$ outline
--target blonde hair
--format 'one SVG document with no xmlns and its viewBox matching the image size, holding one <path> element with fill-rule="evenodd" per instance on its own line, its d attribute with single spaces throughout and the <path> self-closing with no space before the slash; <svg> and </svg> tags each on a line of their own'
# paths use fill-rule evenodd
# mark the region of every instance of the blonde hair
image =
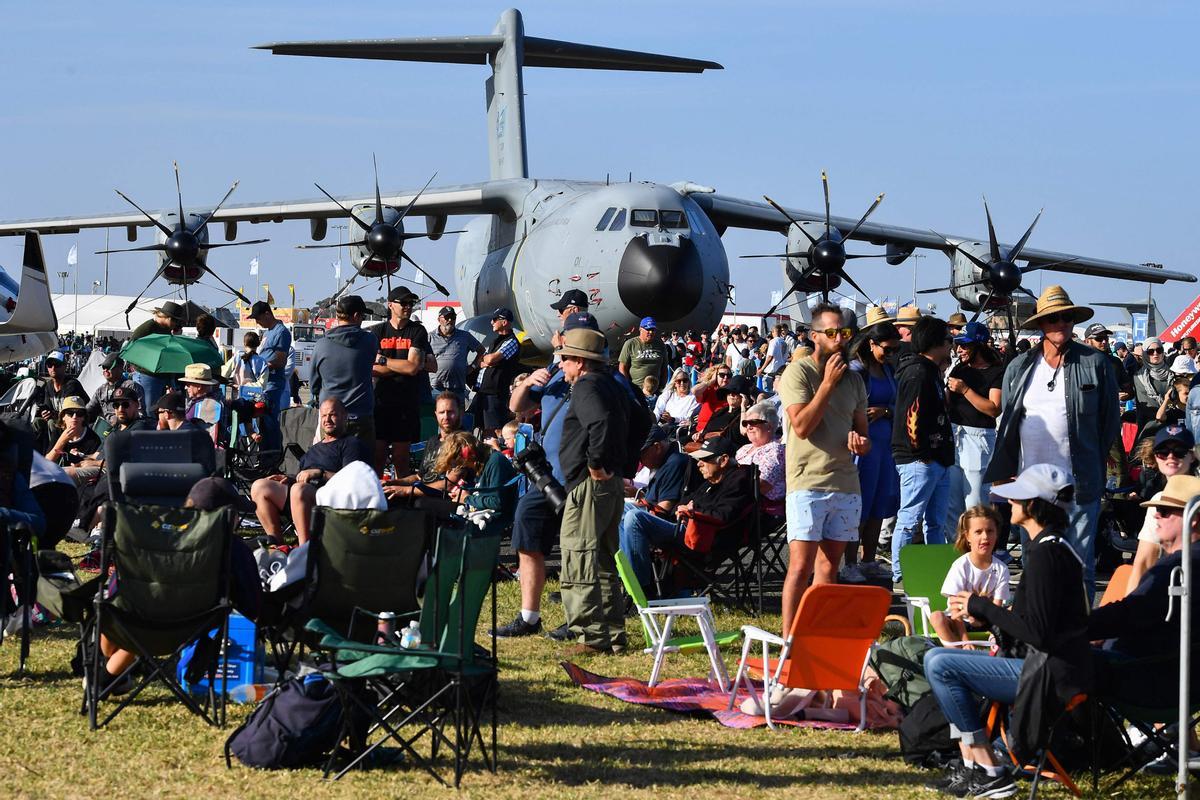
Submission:
<svg viewBox="0 0 1200 800">
<path fill-rule="evenodd" d="M 452 470 L 467 467 L 476 468 L 480 462 L 479 451 L 479 441 L 471 434 L 464 431 L 457 431 L 449 434 L 444 438 L 437 454 L 433 472 L 441 476 Z"/>
<path fill-rule="evenodd" d="M 521 424 L 520 420 L 514 419 L 504 424 L 501 430 L 504 439 L 507 444 L 514 440 L 516 435 L 519 431 Z"/>
<path fill-rule="evenodd" d="M 1000 530 L 1001 522 L 1000 516 L 993 506 L 981 504 L 968 509 L 960 516 L 957 526 L 957 536 L 954 546 L 961 553 L 967 553 L 970 548 L 967 536 L 971 520 L 981 518 L 990 520 L 998 534 Z"/>
<path fill-rule="evenodd" d="M 642 391 L 647 394 L 653 394 L 657 392 L 659 388 L 659 378 L 655 376 L 648 376 L 644 378 L 642 386 Z"/>
</svg>

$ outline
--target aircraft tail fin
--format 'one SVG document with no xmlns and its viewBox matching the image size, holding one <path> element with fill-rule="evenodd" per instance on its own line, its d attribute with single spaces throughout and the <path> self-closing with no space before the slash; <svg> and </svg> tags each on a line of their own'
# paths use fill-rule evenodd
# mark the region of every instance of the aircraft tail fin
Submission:
<svg viewBox="0 0 1200 800">
<path fill-rule="evenodd" d="M 16 299 L 16 306 L 9 318 L 0 325 L 0 334 L 11 334 L 57 332 L 58 324 L 52 301 L 40 238 L 36 232 L 28 231 L 25 235 L 25 244 L 20 289 Z"/>
<path fill-rule="evenodd" d="M 489 132 L 489 153 L 492 179 L 528 178 L 527 152 L 524 122 L 522 68 L 533 67 L 696 73 L 709 69 L 723 69 L 719 63 L 658 54 L 602 47 L 564 41 L 525 36 L 521 14 L 514 8 L 503 13 L 491 35 L 344 41 L 282 42 L 257 46 L 274 54 L 345 58 L 474 64 L 492 64 L 492 75 L 486 83 Z"/>
</svg>

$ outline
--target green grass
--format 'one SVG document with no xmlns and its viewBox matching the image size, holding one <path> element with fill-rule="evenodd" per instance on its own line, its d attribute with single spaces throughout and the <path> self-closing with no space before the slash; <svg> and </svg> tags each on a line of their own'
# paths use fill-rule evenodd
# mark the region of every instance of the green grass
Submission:
<svg viewBox="0 0 1200 800">
<path fill-rule="evenodd" d="M 732 730 L 713 722 L 626 704 L 573 686 L 558 665 L 561 646 L 543 637 L 501 641 L 500 768 L 496 775 L 474 768 L 464 776 L 462 795 L 481 798 L 594 797 L 601 795 L 655 798 L 753 797 L 780 791 L 790 798 L 931 798 L 921 786 L 932 774 L 906 767 L 899 758 L 897 734 L 791 729 Z M 319 770 L 261 772 L 241 766 L 226 770 L 221 753 L 225 737 L 251 710 L 231 704 L 228 730 L 210 728 L 157 689 L 144 693 L 107 728 L 93 734 L 80 714 L 81 682 L 68 672 L 77 634 L 67 625 L 38 630 L 33 643 L 30 678 L 15 679 L 17 647 L 11 639 L 0 652 L 0 797 L 34 798 L 113 797 L 266 798 L 409 797 L 444 791 L 422 771 L 403 766 L 355 772 L 337 783 L 323 782 Z M 621 656 L 585 657 L 580 664 L 605 675 L 649 676 L 650 657 L 640 654 L 641 625 L 629 619 L 631 653 Z M 699 656 L 669 656 L 664 678 L 706 674 L 708 662 Z M 1123 796 L 1141 798 L 1171 796 L 1170 780 L 1138 778 Z M 513 618 L 519 601 L 515 582 L 500 586 L 500 622 Z M 750 619 L 718 610 L 719 629 L 734 629 Z M 544 623 L 552 627 L 563 622 L 561 606 L 549 605 Z M 1069 797 L 1059 786 L 1050 786 L 1044 797 Z M 758 621 L 767 628 L 778 627 L 778 616 Z M 731 648 L 726 653 L 732 672 L 737 656 Z"/>
</svg>

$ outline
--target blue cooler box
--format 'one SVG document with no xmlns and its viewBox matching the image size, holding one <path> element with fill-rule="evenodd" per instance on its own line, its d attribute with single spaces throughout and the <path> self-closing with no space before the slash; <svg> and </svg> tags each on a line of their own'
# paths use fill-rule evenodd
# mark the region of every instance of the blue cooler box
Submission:
<svg viewBox="0 0 1200 800">
<path fill-rule="evenodd" d="M 255 623 L 234 611 L 229 618 L 229 632 L 227 641 L 228 657 L 223 683 L 219 661 L 216 678 L 216 685 L 218 692 L 223 688 L 227 695 L 233 692 L 238 686 L 262 683 L 264 653 L 258 642 Z M 188 646 L 181 654 L 177 676 L 184 690 L 194 695 L 206 695 L 209 689 L 207 675 L 197 682 L 189 684 L 185 678 L 186 669 L 191 659 L 194 646 Z M 215 636 L 215 630 L 210 633 Z"/>
</svg>

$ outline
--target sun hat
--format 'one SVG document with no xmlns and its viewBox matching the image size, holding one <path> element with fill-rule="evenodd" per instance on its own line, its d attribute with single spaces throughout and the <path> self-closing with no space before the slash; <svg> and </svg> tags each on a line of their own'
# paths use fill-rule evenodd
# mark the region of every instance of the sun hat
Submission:
<svg viewBox="0 0 1200 800">
<path fill-rule="evenodd" d="M 950 315 L 946 321 L 948 326 L 955 327 L 965 327 L 968 323 L 966 315 L 960 311 Z"/>
<path fill-rule="evenodd" d="M 1037 300 L 1035 313 L 1025 320 L 1024 327 L 1028 328 L 1045 317 L 1060 313 L 1071 313 L 1075 324 L 1083 323 L 1094 316 L 1094 311 L 1090 308 L 1073 304 L 1067 292 L 1061 285 L 1051 285 L 1044 290 Z"/>
<path fill-rule="evenodd" d="M 167 301 L 162 304 L 162 306 L 154 308 L 154 313 L 160 313 L 176 321 L 182 321 L 185 316 L 184 309 L 179 305 L 172 301 Z"/>
<path fill-rule="evenodd" d="M 1141 503 L 1141 507 L 1152 508 L 1184 509 L 1190 499 L 1200 494 L 1200 477 L 1180 474 L 1169 477 L 1163 490 L 1155 495 L 1151 500 Z"/>
<path fill-rule="evenodd" d="M 217 381 L 212 378 L 212 368 L 206 364 L 195 363 L 185 366 L 184 376 L 178 380 L 182 383 L 190 383 L 202 385 L 217 385 Z"/>
<path fill-rule="evenodd" d="M 920 310 L 915 306 L 910 305 L 899 308 L 894 323 L 897 325 L 912 326 L 921 316 Z"/>
<path fill-rule="evenodd" d="M 601 332 L 585 328 L 577 328 L 564 332 L 562 345 L 556 349 L 556 353 L 561 356 L 572 356 L 597 361 L 602 361 L 606 360 L 607 341 Z"/>
<path fill-rule="evenodd" d="M 865 323 L 864 327 L 868 327 L 883 322 L 894 322 L 895 318 L 888 315 L 886 310 L 878 306 L 869 306 L 866 310 Z"/>
</svg>

